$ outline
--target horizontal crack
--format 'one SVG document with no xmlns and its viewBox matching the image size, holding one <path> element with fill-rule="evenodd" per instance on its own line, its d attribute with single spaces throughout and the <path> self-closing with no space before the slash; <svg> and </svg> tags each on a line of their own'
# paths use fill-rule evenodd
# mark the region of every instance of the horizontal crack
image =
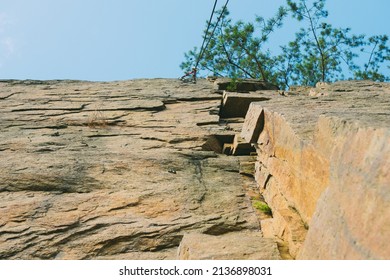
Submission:
<svg viewBox="0 0 390 280">
<path fill-rule="evenodd" d="M 44 107 L 26 108 L 20 108 L 12 109 L 11 112 L 18 112 L 37 111 L 80 111 L 84 109 L 87 104 L 83 104 L 79 107 L 69 108 L 63 108 L 59 107 L 59 108 L 48 107 Z"/>
<path fill-rule="evenodd" d="M 117 134 L 99 134 L 89 135 L 86 137 L 91 138 L 106 138 L 111 137 L 128 136 L 138 136 L 142 134 L 136 133 L 119 133 Z"/>
</svg>

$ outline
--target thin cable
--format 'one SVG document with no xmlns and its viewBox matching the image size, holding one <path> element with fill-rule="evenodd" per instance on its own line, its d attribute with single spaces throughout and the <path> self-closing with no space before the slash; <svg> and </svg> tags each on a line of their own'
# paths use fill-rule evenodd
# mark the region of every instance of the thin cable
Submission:
<svg viewBox="0 0 390 280">
<path fill-rule="evenodd" d="M 198 58 L 196 62 L 196 64 L 195 68 L 197 68 L 198 65 L 200 60 L 201 55 L 203 51 L 207 36 L 208 33 L 212 22 L 213 17 L 215 13 L 216 5 L 217 7 L 218 0 L 215 0 L 215 1 L 210 18 L 208 22 L 208 24 L 204 38 L 202 44 Z"/>
<path fill-rule="evenodd" d="M 203 55 L 209 44 L 214 34 L 217 27 L 218 27 L 219 23 L 222 18 L 224 14 L 228 4 L 230 0 L 227 0 L 225 4 L 219 17 L 218 18 L 216 23 L 206 44 L 205 46 L 204 43 L 205 43 L 207 36 L 208 30 L 211 24 L 211 20 L 215 11 L 215 6 L 217 2 L 216 0 L 212 14 L 212 16 L 210 19 L 209 23 L 204 40 L 202 46 L 201 50 L 198 57 L 195 67 L 196 70 L 201 60 L 203 56 Z"/>
</svg>

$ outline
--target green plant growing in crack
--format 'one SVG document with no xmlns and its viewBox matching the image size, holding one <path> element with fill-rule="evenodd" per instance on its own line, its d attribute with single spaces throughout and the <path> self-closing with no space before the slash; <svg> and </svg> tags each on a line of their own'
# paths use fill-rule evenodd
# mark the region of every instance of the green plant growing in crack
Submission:
<svg viewBox="0 0 390 280">
<path fill-rule="evenodd" d="M 257 200 L 253 200 L 252 202 L 252 206 L 256 209 L 262 212 L 267 215 L 272 216 L 272 209 L 265 203 L 261 201 Z"/>
<path fill-rule="evenodd" d="M 242 79 L 239 79 L 235 77 L 233 77 L 230 82 L 226 89 L 227 91 L 232 92 L 236 92 L 238 90 L 238 86 L 239 82 L 242 82 Z"/>
</svg>

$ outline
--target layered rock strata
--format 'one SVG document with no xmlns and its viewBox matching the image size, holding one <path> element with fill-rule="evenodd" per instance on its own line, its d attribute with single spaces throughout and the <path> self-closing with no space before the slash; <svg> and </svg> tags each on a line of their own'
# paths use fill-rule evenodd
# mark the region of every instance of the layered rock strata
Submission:
<svg viewBox="0 0 390 280">
<path fill-rule="evenodd" d="M 209 82 L 201 80 L 195 85 L 172 80 L 155 79 L 104 83 L 75 81 L 0 81 L 0 259 L 266 259 L 295 258 L 306 259 L 390 259 L 390 248 L 387 241 L 390 231 L 390 85 L 363 81 L 320 84 L 315 88 L 295 87 L 288 92 L 279 91 L 272 85 L 252 81 L 235 85 L 240 93 L 223 92 L 232 81 L 216 80 L 214 90 Z"/>
<path fill-rule="evenodd" d="M 261 222 L 265 236 L 276 236 L 288 243 L 291 255 L 303 259 L 390 259 L 390 248 L 387 242 L 390 230 L 390 84 L 362 82 L 341 82 L 331 85 L 321 84 L 310 92 L 311 97 L 304 95 L 281 95 L 261 103 L 252 103 L 248 111 L 241 136 L 256 147 L 258 158 L 256 165 L 256 179 L 268 204 L 272 207 L 273 218 Z"/>
<path fill-rule="evenodd" d="M 179 244 L 185 235 L 198 234 L 217 237 L 224 243 L 236 237 L 227 233 L 243 233 L 261 237 L 258 219 L 244 188 L 255 188 L 254 180 L 240 174 L 239 158 L 219 154 L 205 144 L 216 136 L 228 138 L 239 132 L 228 126 L 230 122 L 221 122 L 218 114 L 222 95 L 213 92 L 210 82 L 201 79 L 196 85 L 184 84 L 175 80 L 154 79 L 104 83 L 75 81 L 0 81 L 0 259 L 176 259 Z M 209 248 L 209 258 L 242 258 L 238 253 L 222 252 Z M 263 256 L 277 256 L 276 246 L 269 246 L 270 253 Z"/>
</svg>

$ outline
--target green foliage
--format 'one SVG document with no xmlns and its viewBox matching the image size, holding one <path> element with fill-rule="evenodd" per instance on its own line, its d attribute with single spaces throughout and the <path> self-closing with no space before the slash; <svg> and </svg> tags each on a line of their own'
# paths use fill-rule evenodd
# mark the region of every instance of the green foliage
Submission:
<svg viewBox="0 0 390 280">
<path fill-rule="evenodd" d="M 380 66 L 384 63 L 390 61 L 390 49 L 387 45 L 388 40 L 388 36 L 384 35 L 380 36 L 373 36 L 368 38 L 368 41 L 364 42 L 360 52 L 369 53 L 369 58 L 362 69 L 356 68 L 354 74 L 357 79 L 368 79 L 378 81 L 390 81 L 390 77 L 386 77 L 384 74 L 380 73 Z M 390 65 L 386 67 L 390 70 Z"/>
<path fill-rule="evenodd" d="M 233 77 L 230 82 L 226 89 L 228 91 L 233 92 L 237 91 L 238 81 L 239 80 L 235 77 Z"/>
<path fill-rule="evenodd" d="M 253 200 L 255 201 L 252 201 L 252 206 L 256 209 L 262 212 L 267 215 L 271 216 L 272 215 L 272 211 L 270 207 L 265 203 L 261 201 L 257 200 Z"/>
<path fill-rule="evenodd" d="M 239 21 L 233 24 L 229 17 L 229 12 L 226 8 L 222 15 L 222 11 L 217 11 L 217 17 L 222 18 L 212 37 L 205 29 L 203 37 L 210 38 L 199 65 L 199 70 L 207 70 L 211 72 L 216 76 L 224 76 L 242 78 L 253 78 L 271 82 L 275 80 L 271 55 L 268 50 L 263 50 L 263 45 L 268 39 L 271 33 L 277 28 L 281 27 L 283 19 L 287 14 L 286 8 L 280 8 L 278 12 L 275 16 L 267 21 L 260 17 L 256 18 L 255 23 L 246 23 Z M 195 48 L 185 54 L 185 61 L 181 64 L 181 68 L 185 70 L 189 69 L 194 66 L 199 55 L 199 50 Z M 210 30 L 214 29 L 216 22 L 212 22 Z M 260 36 L 256 36 L 259 32 Z"/>
<path fill-rule="evenodd" d="M 313 86 L 320 81 L 331 82 L 345 78 L 366 79 L 381 81 L 389 81 L 389 77 L 380 72 L 385 68 L 390 69 L 390 49 L 388 45 L 388 35 L 377 35 L 368 38 L 364 35 L 353 35 L 350 28 L 336 28 L 325 21 L 329 13 L 325 8 L 326 0 L 286 0 L 287 7 L 280 7 L 275 16 L 267 20 L 257 15 L 253 23 L 247 23 L 240 21 L 233 23 L 227 10 L 216 12 L 222 18 L 213 35 L 204 31 L 204 37 L 210 38 L 199 65 L 199 71 L 205 70 L 210 72 L 215 76 L 226 76 L 236 78 L 253 78 L 277 84 L 282 89 L 294 84 Z M 272 33 L 281 27 L 288 14 L 305 26 L 297 32 L 294 40 L 281 47 L 282 53 L 275 56 L 265 47 Z M 199 55 L 199 50 L 195 48 L 185 54 L 185 61 L 181 64 L 181 68 L 188 71 L 195 65 Z M 362 65 L 357 65 L 358 57 L 367 57 L 367 61 Z M 212 22 L 210 30 L 214 29 L 216 22 Z"/>
<path fill-rule="evenodd" d="M 288 0 L 287 2 L 293 17 L 306 24 L 307 28 L 301 28 L 296 34 L 295 40 L 282 47 L 283 53 L 278 59 L 280 69 L 284 76 L 285 85 L 289 86 L 290 84 L 313 85 L 320 81 L 332 81 L 346 78 L 342 75 L 343 71 L 343 64 L 350 70 L 357 68 L 353 61 L 357 56 L 353 50 L 363 44 L 363 36 L 350 35 L 350 28 L 335 28 L 330 24 L 323 21 L 328 15 L 328 11 L 325 10 L 325 0 L 310 1 L 304 0 L 298 0 L 298 2 Z"/>
<path fill-rule="evenodd" d="M 284 74 L 285 82 L 287 86 L 291 83 L 306 85 L 314 85 L 319 81 L 325 81 L 330 82 L 346 78 L 343 73 L 346 67 L 351 74 L 350 77 L 357 79 L 370 79 L 378 81 L 384 81 L 390 79 L 379 72 L 382 64 L 389 61 L 390 48 L 386 46 L 388 40 L 388 36 L 375 36 L 368 38 L 364 35 L 351 35 L 351 28 L 335 28 L 330 24 L 324 21 L 328 15 L 328 11 L 325 10 L 325 0 L 310 1 L 304 0 L 292 1 L 288 0 L 287 2 L 293 17 L 300 21 L 306 22 L 308 28 L 302 28 L 296 35 L 296 39 L 286 46 L 282 47 L 284 53 L 278 58 L 280 68 Z M 364 64 L 363 68 L 355 63 L 358 56 L 365 53 L 369 54 L 368 62 Z"/>
</svg>

